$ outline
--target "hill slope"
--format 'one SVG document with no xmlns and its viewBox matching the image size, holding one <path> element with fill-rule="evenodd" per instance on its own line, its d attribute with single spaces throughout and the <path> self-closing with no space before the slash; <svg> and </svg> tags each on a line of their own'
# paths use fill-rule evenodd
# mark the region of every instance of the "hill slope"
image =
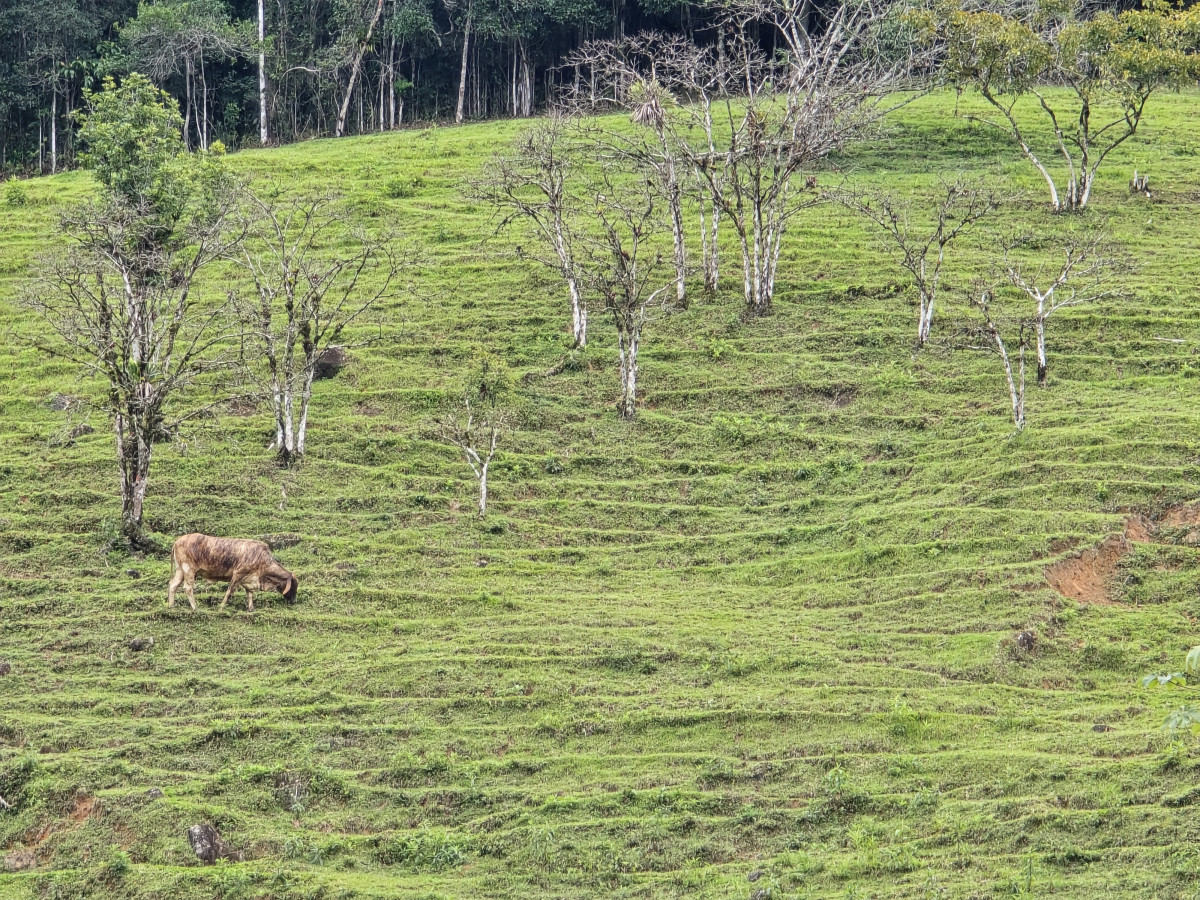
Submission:
<svg viewBox="0 0 1200 900">
<path fill-rule="evenodd" d="M 26 348 L 37 323 L 13 304 L 16 288 L 52 234 L 54 207 L 88 191 L 83 173 L 28 183 L 28 206 L 0 206 L 0 300 L 9 329 L 0 345 L 0 649 L 13 671 L 0 679 L 0 793 L 16 807 L 0 815 L 2 897 L 966 897 L 1010 893 L 1166 897 L 1190 895 L 1196 876 L 1192 743 L 1172 749 L 1158 726 L 1183 695 L 1137 689 L 1140 675 L 1175 668 L 1195 639 L 1197 551 L 1177 527 L 1131 549 L 1103 585 L 1108 605 L 1065 600 L 1043 578 L 1046 565 L 1121 529 L 1127 510 L 1157 515 L 1198 495 L 1195 376 L 1199 96 L 1165 97 L 1098 186 L 1097 207 L 1140 262 L 1127 299 L 1065 312 L 1051 327 L 1051 385 L 1031 390 L 1029 431 L 1014 439 L 996 360 L 950 348 L 967 315 L 961 304 L 934 323 L 941 344 L 913 360 L 914 311 L 858 221 L 825 207 L 793 230 L 775 315 L 742 324 L 737 285 L 649 328 L 642 366 L 644 409 L 631 425 L 615 418 L 615 339 L 600 315 L 582 366 L 549 379 L 541 374 L 561 356 L 565 311 L 560 292 L 492 242 L 488 212 L 461 199 L 457 184 L 520 129 L 511 124 L 435 129 L 236 155 L 238 170 L 308 189 L 340 188 L 363 217 L 409 233 L 433 258 L 418 299 L 396 298 L 364 329 L 383 336 L 317 392 L 308 461 L 286 474 L 270 460 L 265 411 L 225 414 L 156 457 L 147 517 L 156 533 L 298 534 L 280 557 L 302 580 L 297 605 L 266 596 L 254 615 L 239 607 L 166 610 L 167 562 L 112 551 L 116 480 L 107 428 L 68 441 L 80 413 L 50 408 L 55 395 L 86 396 L 97 386 Z M 1046 233 L 1057 226 L 1010 148 L 952 118 L 952 98 L 931 97 L 903 111 L 879 140 L 836 162 L 858 182 L 930 192 L 938 175 L 1006 173 L 1032 191 L 1015 216 Z M 469 470 L 427 435 L 427 421 L 478 345 L 502 354 L 521 375 L 522 421 L 494 468 L 492 516 L 474 521 Z M 188 825 L 211 820 L 248 861 L 199 868 L 184 839 Z M 1128 196 L 1123 185 L 1134 165 L 1163 183 L 1153 204 Z M 382 189 L 396 177 L 416 186 L 394 201 Z M 1011 643 L 1024 628 L 1038 634 L 1032 654 Z M 130 651 L 133 636 L 154 636 L 150 652 Z"/>
</svg>

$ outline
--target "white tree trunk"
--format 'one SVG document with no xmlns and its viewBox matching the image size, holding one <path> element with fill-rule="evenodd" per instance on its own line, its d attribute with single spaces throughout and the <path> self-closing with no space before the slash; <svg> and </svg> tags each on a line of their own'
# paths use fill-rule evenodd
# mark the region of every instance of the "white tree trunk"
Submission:
<svg viewBox="0 0 1200 900">
<path fill-rule="evenodd" d="M 479 497 L 478 514 L 480 518 L 484 518 L 486 514 L 486 510 L 488 495 L 488 467 L 490 464 L 490 458 L 482 462 L 479 475 L 479 487 L 480 493 Z"/>
<path fill-rule="evenodd" d="M 308 414 L 312 391 L 312 384 L 316 367 L 311 365 L 306 367 L 301 395 L 301 412 L 296 435 L 295 452 L 297 456 L 303 457 L 306 451 L 306 441 Z"/>
<path fill-rule="evenodd" d="M 676 272 L 676 302 L 680 309 L 687 309 L 686 284 L 687 256 L 682 209 L 681 192 L 677 179 L 674 161 L 667 157 L 667 188 L 673 238 L 674 260 Z"/>
<path fill-rule="evenodd" d="M 50 147 L 51 169 L 52 174 L 57 172 L 57 159 L 58 155 L 57 150 L 57 84 L 52 85 L 52 106 L 50 118 Z"/>
<path fill-rule="evenodd" d="M 267 86 L 265 64 L 265 19 L 264 0 L 257 0 L 257 17 L 259 46 L 258 67 L 259 112 L 260 144 L 267 145 L 268 139 Z"/>
<path fill-rule="evenodd" d="M 571 301 L 572 313 L 572 324 L 574 344 L 577 349 L 586 349 L 587 339 L 587 309 L 583 302 L 576 279 L 572 276 L 568 276 L 568 287 Z"/>
<path fill-rule="evenodd" d="M 469 2 L 464 31 L 463 44 L 455 122 L 461 124 L 464 117 L 464 107 L 471 32 L 473 21 L 473 7 Z"/>
<path fill-rule="evenodd" d="M 1015 378 L 1009 355 L 998 330 L 993 329 L 992 333 L 1005 370 L 1006 379 L 1009 390 L 1013 419 L 1017 431 L 1022 430 L 1025 424 L 1025 365 L 1024 361 L 1025 347 L 1023 342 L 1019 349 L 1019 375 Z"/>
<path fill-rule="evenodd" d="M 1039 307 L 1039 314 L 1035 321 L 1037 361 L 1037 377 L 1038 385 L 1043 388 L 1046 384 L 1048 372 L 1045 339 L 1045 316 Z"/>
<path fill-rule="evenodd" d="M 619 347 L 621 391 L 617 406 L 619 414 L 624 418 L 631 419 L 636 413 L 637 372 L 638 372 L 637 356 L 640 339 L 640 329 L 636 325 L 627 332 L 619 333 Z"/>
</svg>

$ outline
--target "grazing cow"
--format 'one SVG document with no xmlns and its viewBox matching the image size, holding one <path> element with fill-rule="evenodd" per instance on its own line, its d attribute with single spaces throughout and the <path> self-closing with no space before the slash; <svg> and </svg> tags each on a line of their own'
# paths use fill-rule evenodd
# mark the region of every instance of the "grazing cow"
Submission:
<svg viewBox="0 0 1200 900">
<path fill-rule="evenodd" d="M 235 589 L 240 587 L 246 590 L 249 612 L 254 610 L 254 592 L 258 590 L 278 592 L 289 602 L 295 601 L 298 584 L 296 577 L 277 563 L 266 543 L 254 540 L 220 538 L 194 533 L 180 537 L 174 543 L 172 549 L 173 574 L 169 586 L 168 607 L 174 606 L 176 589 L 183 584 L 192 610 L 197 608 L 194 596 L 194 583 L 197 575 L 209 581 L 230 583 L 219 606 L 224 607 Z"/>
</svg>

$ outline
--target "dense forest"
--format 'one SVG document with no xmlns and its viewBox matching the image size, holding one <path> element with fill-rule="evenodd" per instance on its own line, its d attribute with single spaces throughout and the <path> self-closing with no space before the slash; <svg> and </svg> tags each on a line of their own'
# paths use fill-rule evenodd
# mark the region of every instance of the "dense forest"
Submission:
<svg viewBox="0 0 1200 900">
<path fill-rule="evenodd" d="M 179 99 L 190 147 L 203 147 L 218 140 L 231 148 L 261 142 L 284 143 L 311 136 L 368 132 L 399 127 L 414 121 L 531 115 L 562 80 L 573 76 L 560 68 L 563 58 L 586 41 L 651 28 L 699 36 L 712 24 L 711 3 L 672 0 L 207 0 L 7 0 L 0 7 L 0 41 L 8 50 L 0 60 L 0 172 L 49 172 L 73 165 L 77 125 L 73 113 L 106 76 L 142 71 Z"/>
</svg>

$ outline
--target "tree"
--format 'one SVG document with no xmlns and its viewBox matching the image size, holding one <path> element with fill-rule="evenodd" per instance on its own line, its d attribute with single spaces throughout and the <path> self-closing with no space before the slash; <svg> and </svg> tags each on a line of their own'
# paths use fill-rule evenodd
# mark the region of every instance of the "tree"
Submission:
<svg viewBox="0 0 1200 900">
<path fill-rule="evenodd" d="M 972 297 L 972 305 L 981 312 L 983 323 L 968 332 L 975 337 L 983 337 L 983 345 L 973 345 L 972 349 L 994 352 L 1001 361 L 1009 393 L 1012 415 L 1015 427 L 1018 432 L 1022 431 L 1026 423 L 1025 405 L 1026 385 L 1025 355 L 1029 342 L 1030 326 L 1027 320 L 1019 320 L 1015 326 L 1018 330 L 1016 347 L 1017 351 L 1017 371 L 1014 375 L 1012 359 L 1000 326 L 994 318 L 992 307 L 994 287 L 977 284 Z"/>
<path fill-rule="evenodd" d="M 608 102 L 607 97 L 628 110 L 636 131 L 591 123 L 584 137 L 613 157 L 612 163 L 640 168 L 652 176 L 665 203 L 672 233 L 676 282 L 676 304 L 682 309 L 687 308 L 686 283 L 688 259 L 683 210 L 683 188 L 681 171 L 686 174 L 689 157 L 686 134 L 693 114 L 681 112 L 674 91 L 687 96 L 703 93 L 697 82 L 706 62 L 705 53 L 685 39 L 657 33 L 646 33 L 616 41 L 589 42 L 567 61 L 570 67 L 588 69 L 592 77 L 585 92 L 581 83 L 570 95 L 571 106 L 592 111 Z M 701 234 L 707 257 L 708 244 L 701 196 Z M 711 137 L 711 118 L 706 133 Z"/>
<path fill-rule="evenodd" d="M 264 0 L 257 0 L 258 75 L 259 125 L 260 143 L 265 146 L 268 141 L 268 118 L 267 95 L 265 13 Z"/>
<path fill-rule="evenodd" d="M 655 188 L 645 180 L 618 187 L 611 171 L 604 170 L 595 195 L 593 212 L 600 235 L 586 235 L 585 278 L 611 315 L 617 332 L 620 382 L 617 410 L 621 417 L 631 419 L 636 415 L 638 358 L 644 327 L 654 306 L 664 307 L 660 298 L 673 286 L 673 281 L 661 278 L 662 255 L 654 245 L 654 239 L 662 230 L 661 216 L 655 201 Z"/>
<path fill-rule="evenodd" d="M 886 247 L 909 276 L 917 293 L 918 305 L 917 346 L 924 346 L 929 339 L 936 301 L 947 251 L 961 237 L 1004 203 L 1006 199 L 999 191 L 969 185 L 960 178 L 952 182 L 941 182 L 942 192 L 933 213 L 934 221 L 932 229 L 918 231 L 913 224 L 911 206 L 884 192 L 857 192 L 844 195 L 842 201 L 884 230 L 887 238 Z"/>
<path fill-rule="evenodd" d="M 1007 12 L 944 5 L 914 18 L 941 59 L 941 77 L 958 88 L 974 88 L 995 113 L 966 117 L 1007 134 L 1045 181 L 1054 211 L 1074 211 L 1087 207 L 1097 173 L 1109 154 L 1137 132 L 1149 98 L 1158 90 L 1193 83 L 1200 71 L 1196 54 L 1200 32 L 1200 9 L 1169 9 L 1164 3 L 1114 14 L 1076 1 L 1065 4 L 1037 4 Z M 1050 140 L 1027 129 L 1028 118 L 1017 110 L 1020 99 L 1031 96 Z M 1061 158 L 1061 172 L 1054 173 L 1045 148 Z"/>
<path fill-rule="evenodd" d="M 347 217 L 330 196 L 277 201 L 249 192 L 242 214 L 247 239 L 237 246 L 234 259 L 253 284 L 252 294 L 233 291 L 229 294 L 244 330 L 262 353 L 265 372 L 248 365 L 245 370 L 255 388 L 269 399 L 275 423 L 274 450 L 286 466 L 304 457 L 312 388 L 323 355 L 332 349 L 348 329 L 385 296 L 399 272 L 413 263 L 411 255 L 397 256 L 389 236 L 373 237 L 349 227 Z M 349 229 L 349 246 L 339 246 L 333 258 L 323 257 L 319 251 Z"/>
<path fill-rule="evenodd" d="M 1003 245 L 1001 267 L 1007 281 L 1034 302 L 1032 325 L 1036 341 L 1038 385 L 1044 387 L 1047 382 L 1046 324 L 1049 317 L 1061 309 L 1095 302 L 1116 294 L 1115 276 L 1119 265 L 1109 236 L 1101 229 L 1091 229 L 1065 237 L 1058 249 L 1059 260 L 1057 267 L 1034 264 L 1030 259 L 1017 256 L 1021 248 L 1031 242 L 1029 235 L 1020 235 Z"/>
<path fill-rule="evenodd" d="M 367 24 L 365 31 L 357 42 L 351 58 L 351 64 L 350 75 L 342 104 L 338 112 L 337 121 L 335 129 L 335 136 L 340 137 L 344 135 L 346 118 L 362 68 L 363 59 L 371 42 L 373 35 L 383 13 L 384 0 L 373 0 L 373 12 Z"/>
<path fill-rule="evenodd" d="M 236 193 L 218 151 L 195 158 L 184 157 L 180 131 L 182 123 L 176 103 L 140 76 L 131 76 L 119 87 L 109 81 L 83 117 L 86 160 L 102 185 L 102 197 L 62 216 L 61 227 L 68 249 L 47 259 L 23 301 L 43 318 L 49 334 L 37 344 L 43 351 L 77 364 L 105 383 L 99 406 L 111 417 L 115 435 L 122 507 L 120 533 L 130 548 L 143 549 L 152 545 L 143 532 L 143 514 L 154 444 L 194 411 L 168 421 L 168 405 L 199 377 L 222 365 L 223 305 L 200 302 L 196 288 L 201 271 L 235 247 L 241 235 L 227 228 Z"/>
<path fill-rule="evenodd" d="M 470 467 L 479 485 L 478 516 L 483 519 L 487 512 L 489 467 L 496 454 L 500 438 L 511 426 L 511 415 L 506 405 L 511 385 L 508 369 L 504 361 L 487 352 L 481 351 L 475 354 L 472 369 L 465 377 L 461 397 L 461 408 L 446 415 L 436 423 L 438 434 L 443 440 L 457 448 Z"/>
<path fill-rule="evenodd" d="M 572 128 L 567 118 L 554 113 L 521 135 L 510 153 L 493 157 L 481 177 L 471 182 L 469 188 L 473 197 L 494 206 L 502 216 L 497 231 L 519 222 L 524 224 L 535 241 L 533 250 L 517 250 L 556 272 L 566 284 L 571 311 L 573 347 L 584 348 L 587 343 L 588 310 L 578 269 L 574 221 L 579 214 L 582 201 L 571 182 L 576 163 L 574 156 L 577 151 L 570 139 Z"/>
<path fill-rule="evenodd" d="M 183 129 L 184 138 L 190 147 L 190 134 L 193 120 L 199 147 L 207 150 L 210 140 L 209 91 L 205 59 L 214 56 L 224 59 L 245 55 L 255 42 L 249 30 L 241 24 L 232 24 L 223 0 L 162 0 L 152 3 L 142 0 L 138 7 L 138 13 L 121 31 L 122 38 L 132 50 L 137 63 L 155 80 L 161 82 L 174 76 L 181 76 L 184 82 L 185 114 Z"/>
<path fill-rule="evenodd" d="M 760 316 L 770 312 L 784 235 L 795 216 L 823 199 L 816 187 L 815 167 L 828 155 L 858 137 L 870 125 L 910 97 L 891 98 L 890 93 L 907 71 L 911 60 L 896 60 L 876 48 L 879 30 L 892 11 L 884 2 L 842 3 L 822 11 L 785 0 L 738 0 L 734 5 L 734 33 L 742 34 L 752 23 L 768 23 L 785 36 L 789 48 L 780 67 L 743 41 L 739 77 L 745 77 L 745 99 L 722 98 L 718 142 L 692 150 L 693 165 L 738 236 L 743 262 L 743 284 L 747 315 Z M 795 181 L 801 173 L 807 174 L 800 188 Z"/>
</svg>

